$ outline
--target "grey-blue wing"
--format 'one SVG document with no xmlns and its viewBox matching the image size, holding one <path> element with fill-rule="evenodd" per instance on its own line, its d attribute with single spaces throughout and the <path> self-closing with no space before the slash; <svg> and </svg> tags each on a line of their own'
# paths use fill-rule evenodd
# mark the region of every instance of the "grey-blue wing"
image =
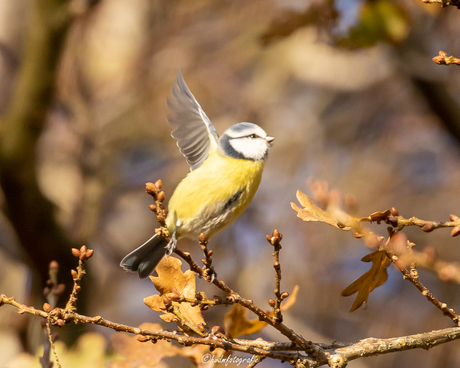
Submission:
<svg viewBox="0 0 460 368">
<path fill-rule="evenodd" d="M 167 101 L 170 111 L 168 119 L 174 128 L 171 135 L 177 140 L 177 144 L 181 152 L 185 157 L 187 162 L 190 166 L 191 170 L 198 168 L 208 156 L 211 149 L 215 149 L 217 146 L 218 135 L 216 130 L 207 116 L 187 86 L 179 70 L 177 74 L 177 84 L 173 84 L 172 89 L 173 98 Z"/>
</svg>

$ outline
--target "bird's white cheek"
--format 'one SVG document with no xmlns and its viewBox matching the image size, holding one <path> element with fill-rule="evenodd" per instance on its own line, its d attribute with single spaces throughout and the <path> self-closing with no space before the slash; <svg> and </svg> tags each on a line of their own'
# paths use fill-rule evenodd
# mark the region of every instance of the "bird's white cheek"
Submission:
<svg viewBox="0 0 460 368">
<path fill-rule="evenodd" d="M 238 139 L 233 139 L 229 142 L 233 149 L 244 156 L 246 159 L 257 160 L 261 160 L 265 157 L 267 149 L 268 149 L 267 144 L 264 140 L 239 139 Z"/>
</svg>

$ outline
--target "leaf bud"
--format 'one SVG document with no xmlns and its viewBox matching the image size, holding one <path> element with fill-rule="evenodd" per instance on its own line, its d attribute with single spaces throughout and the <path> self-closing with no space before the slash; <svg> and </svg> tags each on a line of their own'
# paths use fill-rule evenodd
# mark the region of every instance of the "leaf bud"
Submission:
<svg viewBox="0 0 460 368">
<path fill-rule="evenodd" d="M 460 235 L 460 226 L 455 226 L 451 231 L 451 235 L 452 237 L 456 237 L 456 236 Z"/>
<path fill-rule="evenodd" d="M 158 201 L 163 202 L 165 198 L 165 194 L 164 191 L 160 191 L 157 195 L 157 197 Z"/>
<path fill-rule="evenodd" d="M 80 251 L 78 249 L 74 248 L 72 248 L 72 255 L 78 258 L 80 257 Z"/>
<path fill-rule="evenodd" d="M 44 303 L 43 308 L 43 309 L 45 312 L 49 312 L 53 309 L 51 305 L 48 303 Z"/>
<path fill-rule="evenodd" d="M 269 306 L 273 308 L 275 307 L 275 301 L 273 299 L 269 299 L 268 302 Z"/>
<path fill-rule="evenodd" d="M 92 249 L 88 249 L 86 252 L 86 257 L 84 258 L 88 259 L 92 257 L 94 252 L 94 250 Z"/>
<path fill-rule="evenodd" d="M 155 196 L 156 191 L 156 187 L 154 183 L 149 182 L 147 183 L 146 184 L 146 193 L 150 195 Z"/>
<path fill-rule="evenodd" d="M 156 187 L 161 190 L 162 186 L 162 180 L 160 179 L 155 182 L 155 187 Z"/>
<path fill-rule="evenodd" d="M 422 229 L 425 232 L 430 232 L 434 230 L 434 224 L 432 222 L 428 221 L 422 226 L 421 230 Z"/>
</svg>

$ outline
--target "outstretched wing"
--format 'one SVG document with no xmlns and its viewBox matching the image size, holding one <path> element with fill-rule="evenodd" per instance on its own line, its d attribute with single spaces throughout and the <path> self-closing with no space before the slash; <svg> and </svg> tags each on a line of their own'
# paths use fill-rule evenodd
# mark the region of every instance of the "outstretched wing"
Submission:
<svg viewBox="0 0 460 368">
<path fill-rule="evenodd" d="M 170 111 L 168 119 L 174 128 L 171 135 L 177 140 L 177 144 L 181 152 L 190 166 L 191 171 L 199 167 L 209 155 L 210 149 L 215 149 L 217 146 L 218 135 L 216 130 L 207 116 L 187 86 L 179 70 L 177 74 L 177 84 L 173 84 L 172 89 L 173 98 L 167 101 Z"/>
</svg>

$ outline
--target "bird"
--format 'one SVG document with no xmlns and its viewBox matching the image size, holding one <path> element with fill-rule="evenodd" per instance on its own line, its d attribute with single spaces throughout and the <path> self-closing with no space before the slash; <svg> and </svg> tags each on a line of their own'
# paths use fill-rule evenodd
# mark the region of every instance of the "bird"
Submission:
<svg viewBox="0 0 460 368">
<path fill-rule="evenodd" d="M 224 229 L 243 213 L 252 200 L 259 186 L 266 159 L 274 138 L 270 136 L 258 125 L 246 121 L 232 125 L 219 137 L 215 128 L 186 84 L 180 71 L 178 71 L 176 83 L 172 85 L 172 98 L 167 101 L 170 113 L 167 119 L 173 128 L 171 136 L 177 140 L 177 145 L 190 167 L 190 171 L 175 189 L 169 201 L 168 212 L 165 222 L 170 235 L 169 243 L 160 235 L 155 234 L 143 244 L 124 257 L 119 265 L 126 271 L 137 272 L 141 279 L 149 276 L 164 256 L 170 255 L 176 247 L 178 239 L 183 238 L 199 239 L 202 233 L 209 239 Z"/>
</svg>

